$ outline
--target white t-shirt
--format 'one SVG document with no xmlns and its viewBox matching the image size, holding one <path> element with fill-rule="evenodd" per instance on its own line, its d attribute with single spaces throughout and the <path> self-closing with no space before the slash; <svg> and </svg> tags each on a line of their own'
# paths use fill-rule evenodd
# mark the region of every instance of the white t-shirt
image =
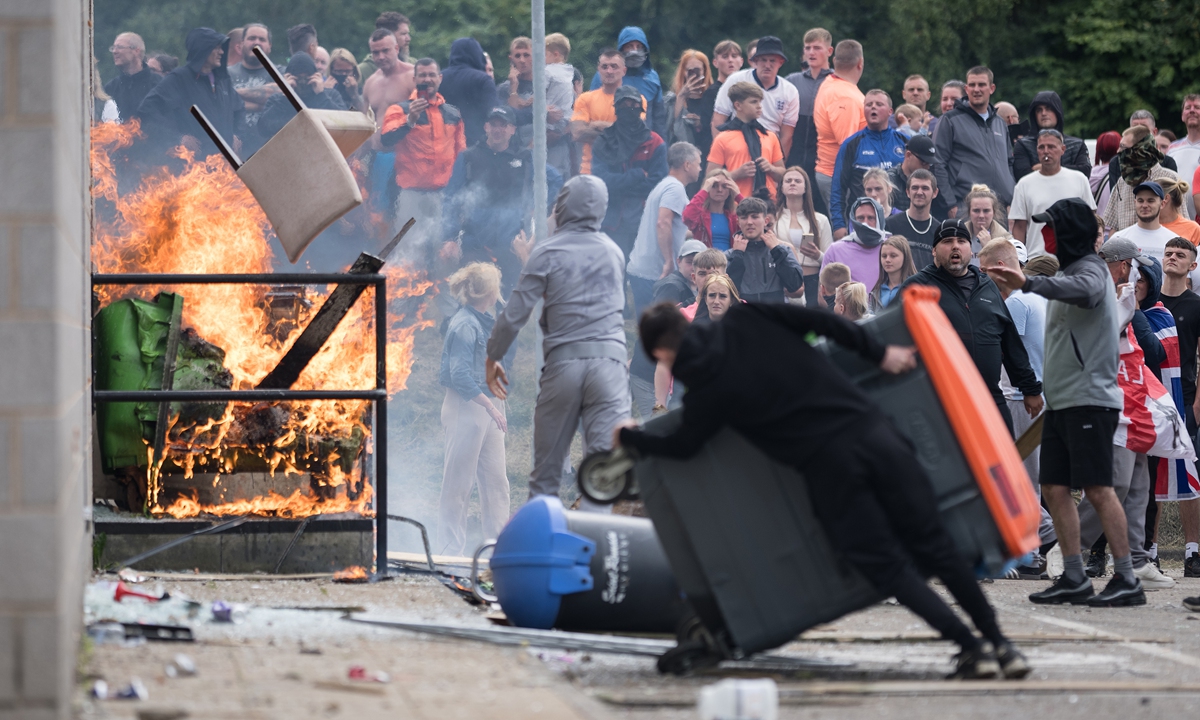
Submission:
<svg viewBox="0 0 1200 720">
<path fill-rule="evenodd" d="M 1135 224 L 1111 235 L 1109 239 L 1118 238 L 1125 238 L 1136 244 L 1145 254 L 1155 258 L 1161 262 L 1163 259 L 1166 242 L 1177 236 L 1175 232 L 1163 227 L 1153 230 L 1146 230 Z"/>
<path fill-rule="evenodd" d="M 783 126 L 795 127 L 799 119 L 800 103 L 799 93 L 796 87 L 781 76 L 777 76 L 774 88 L 763 88 L 764 94 L 760 124 L 767 129 L 778 134 Z M 737 71 L 729 76 L 718 92 L 714 108 L 715 113 L 730 116 L 734 115 L 733 105 L 728 96 L 729 89 L 738 82 L 751 82 L 761 86 L 753 68 Z"/>
<path fill-rule="evenodd" d="M 1045 211 L 1059 199 L 1077 198 L 1087 203 L 1092 209 L 1096 209 L 1088 177 L 1074 169 L 1062 168 L 1056 175 L 1046 176 L 1039 172 L 1030 173 L 1016 183 L 1008 219 L 1029 221 L 1025 242 L 1029 258 L 1046 254 L 1041 231 L 1044 224 L 1031 221 L 1032 216 Z"/>
<path fill-rule="evenodd" d="M 646 280 L 658 280 L 667 259 L 662 257 L 658 245 L 657 224 L 660 207 L 672 210 L 673 252 L 672 261 L 677 257 L 686 238 L 686 229 L 682 220 L 682 214 L 688 203 L 685 186 L 675 177 L 667 175 L 651 192 L 647 198 L 637 234 L 627 267 L 628 274 Z"/>
</svg>

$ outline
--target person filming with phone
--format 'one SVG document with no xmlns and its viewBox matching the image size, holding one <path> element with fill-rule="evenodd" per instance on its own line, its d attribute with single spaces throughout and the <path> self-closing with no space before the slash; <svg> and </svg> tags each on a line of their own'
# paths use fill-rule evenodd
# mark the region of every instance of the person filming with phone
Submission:
<svg viewBox="0 0 1200 720">
<path fill-rule="evenodd" d="M 417 61 L 414 70 L 415 88 L 408 100 L 388 107 L 383 121 L 381 141 L 385 148 L 395 148 L 395 176 L 399 191 L 396 207 L 395 223 L 398 229 L 411 217 L 418 221 L 405 244 L 423 254 L 431 268 L 435 244 L 441 239 L 440 227 L 442 216 L 442 190 L 448 184 L 456 158 L 466 147 L 464 128 L 459 110 L 446 102 L 438 92 L 441 76 L 437 62 L 429 57 Z"/>
</svg>

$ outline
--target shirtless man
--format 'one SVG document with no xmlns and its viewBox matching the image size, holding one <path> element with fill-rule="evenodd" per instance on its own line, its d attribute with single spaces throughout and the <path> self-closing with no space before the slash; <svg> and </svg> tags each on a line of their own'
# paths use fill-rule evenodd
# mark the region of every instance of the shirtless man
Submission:
<svg viewBox="0 0 1200 720">
<path fill-rule="evenodd" d="M 391 31 L 382 28 L 376 30 L 371 36 L 369 44 L 372 59 L 379 70 L 367 79 L 363 87 L 363 95 L 368 105 L 372 109 L 377 127 L 381 127 L 388 107 L 409 99 L 415 87 L 414 65 L 399 60 L 398 55 L 399 48 L 395 36 Z"/>
</svg>

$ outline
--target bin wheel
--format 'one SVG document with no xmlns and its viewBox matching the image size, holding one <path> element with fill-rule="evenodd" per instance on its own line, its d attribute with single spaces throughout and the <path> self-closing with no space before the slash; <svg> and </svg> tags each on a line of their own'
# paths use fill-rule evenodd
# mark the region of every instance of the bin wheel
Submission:
<svg viewBox="0 0 1200 720">
<path fill-rule="evenodd" d="M 660 673 L 681 676 L 694 671 L 717 666 L 722 660 L 723 656 L 701 639 L 682 642 L 659 657 L 657 661 L 657 668 Z"/>
<path fill-rule="evenodd" d="M 589 500 L 598 504 L 611 504 L 626 496 L 630 488 L 634 485 L 633 474 L 634 460 L 620 447 L 614 450 L 594 453 L 586 457 L 580 465 L 577 474 L 580 491 Z"/>
</svg>

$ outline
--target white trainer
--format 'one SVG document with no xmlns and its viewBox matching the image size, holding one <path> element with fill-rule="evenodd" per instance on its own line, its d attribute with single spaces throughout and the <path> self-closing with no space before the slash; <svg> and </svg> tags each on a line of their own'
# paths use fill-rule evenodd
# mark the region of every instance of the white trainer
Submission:
<svg viewBox="0 0 1200 720">
<path fill-rule="evenodd" d="M 1173 588 L 1176 583 L 1174 579 L 1163 574 L 1153 563 L 1148 562 L 1140 568 L 1135 569 L 1134 574 L 1141 582 L 1144 589 L 1148 591 Z"/>
</svg>

